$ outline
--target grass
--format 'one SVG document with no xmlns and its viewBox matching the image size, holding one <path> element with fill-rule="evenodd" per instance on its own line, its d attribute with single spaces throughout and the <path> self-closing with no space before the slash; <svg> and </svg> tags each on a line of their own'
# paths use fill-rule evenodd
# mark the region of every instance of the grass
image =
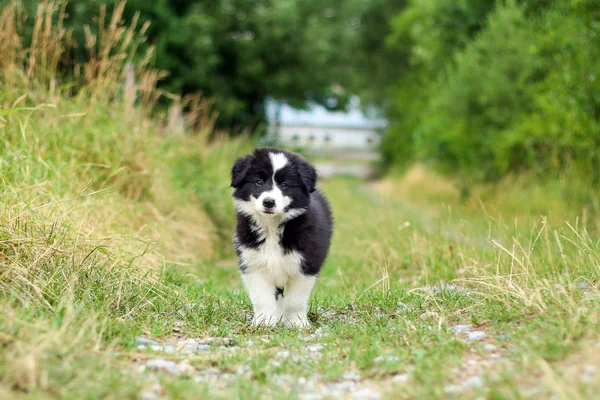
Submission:
<svg viewBox="0 0 600 400">
<path fill-rule="evenodd" d="M 331 200 L 336 220 L 333 247 L 310 302 L 311 331 L 249 328 L 251 306 L 238 276 L 230 240 L 234 222 L 229 185 L 229 168 L 235 158 L 254 146 L 249 139 L 207 141 L 213 122 L 193 122 L 195 134 L 182 137 L 163 136 L 164 119 L 145 104 L 134 107 L 111 86 L 126 57 L 95 59 L 108 64 L 104 74 L 94 79 L 92 66 L 83 82 L 73 78 L 75 93 L 57 90 L 65 85 L 55 71 L 39 70 L 26 59 L 31 53 L 6 22 L 15 15 L 5 7 L 0 32 L 14 41 L 0 41 L 15 60 L 1 59 L 0 78 L 0 398 L 97 398 L 132 399 L 154 390 L 154 398 L 296 398 L 305 395 L 308 386 L 328 391 L 332 397 L 359 397 L 376 391 L 384 398 L 593 398 L 600 388 L 594 367 L 600 363 L 599 311 L 600 227 L 597 195 L 569 180 L 538 184 L 523 176 L 492 187 L 473 188 L 471 200 L 464 202 L 452 182 L 416 165 L 405 174 L 371 182 L 342 178 L 322 182 L 321 187 Z M 142 336 L 166 342 L 179 338 L 229 337 L 235 345 L 191 354 L 153 352 L 138 348 L 136 338 Z M 45 39 L 38 41 L 34 53 L 52 56 L 63 50 L 68 32 L 51 24 L 58 5 L 46 2 L 42 10 Z M 189 362 L 194 372 L 189 375 L 141 372 L 139 366 L 156 357 Z M 466 333 L 454 333 L 460 324 L 485 335 L 481 340 L 465 343 Z M 159 73 L 149 70 L 145 95 L 155 100 L 151 82 Z M 218 380 L 196 379 L 215 370 Z"/>
<path fill-rule="evenodd" d="M 533 215 L 522 224 L 508 215 L 490 214 L 469 204 L 450 209 L 441 202 L 421 203 L 395 195 L 405 183 L 396 179 L 370 184 L 355 180 L 340 179 L 324 182 L 323 189 L 331 199 L 336 217 L 336 234 L 331 254 L 311 301 L 312 333 L 281 328 L 252 330 L 247 325 L 250 306 L 233 263 L 198 260 L 194 267 L 165 264 L 157 275 L 143 275 L 131 260 L 111 261 L 110 255 L 124 254 L 121 247 L 112 245 L 103 253 L 65 227 L 43 229 L 42 221 L 21 222 L 3 233 L 2 327 L 3 355 L 3 386 L 14 396 L 76 398 L 87 397 L 135 398 L 148 378 L 135 373 L 135 366 L 158 355 L 136 350 L 135 336 L 144 335 L 164 341 L 174 335 L 188 337 L 232 337 L 235 351 L 217 350 L 195 356 L 166 355 L 176 360 L 188 358 L 199 371 L 211 367 L 231 373 L 246 365 L 250 372 L 219 383 L 196 383 L 188 378 L 159 374 L 160 384 L 170 398 L 184 398 L 203 393 L 217 398 L 294 397 L 294 385 L 284 390 L 277 382 L 287 376 L 308 379 L 318 374 L 321 382 L 336 382 L 351 370 L 361 375 L 361 386 L 376 388 L 390 398 L 476 397 L 484 393 L 497 398 L 519 398 L 531 388 L 541 387 L 541 394 L 562 393 L 571 398 L 592 398 L 597 387 L 586 381 L 569 360 L 598 352 L 598 243 L 590 238 L 585 227 L 565 222 L 556 227 Z M 450 328 L 457 324 L 470 324 L 487 333 L 484 342 L 497 347 L 492 353 L 483 349 L 482 343 L 464 344 Z M 471 375 L 484 377 L 484 387 L 453 394 L 443 391 Z M 392 375 L 409 373 L 409 383 L 392 384 Z M 423 181 L 421 188 L 433 197 L 445 195 Z M 31 256 L 22 247 L 37 237 Z M 491 354 L 497 354 L 500 361 L 489 364 Z M 598 359 L 592 356 L 587 365 L 596 365 Z M 457 378 L 455 371 L 463 371 L 465 378 Z M 62 254 L 52 249 L 70 249 Z M 310 351 L 318 343 L 323 349 Z M 43 260 L 33 266 L 31 259 Z"/>
</svg>

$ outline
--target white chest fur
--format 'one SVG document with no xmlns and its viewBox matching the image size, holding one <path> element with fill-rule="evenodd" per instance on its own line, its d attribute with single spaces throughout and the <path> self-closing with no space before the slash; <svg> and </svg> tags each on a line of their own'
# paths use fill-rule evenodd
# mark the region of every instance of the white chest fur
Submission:
<svg viewBox="0 0 600 400">
<path fill-rule="evenodd" d="M 295 251 L 285 253 L 279 242 L 282 234 L 282 229 L 276 224 L 266 224 L 262 227 L 256 229 L 260 239 L 265 241 L 257 248 L 251 248 L 241 245 L 239 247 L 241 261 L 246 268 L 248 273 L 260 273 L 273 284 L 278 287 L 285 287 L 292 278 L 300 275 L 302 258 L 301 254 Z"/>
</svg>

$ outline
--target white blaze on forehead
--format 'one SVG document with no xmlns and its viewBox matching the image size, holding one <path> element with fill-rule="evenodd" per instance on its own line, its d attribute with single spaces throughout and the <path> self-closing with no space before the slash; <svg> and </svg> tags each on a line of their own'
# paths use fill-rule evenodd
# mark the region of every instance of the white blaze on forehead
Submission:
<svg viewBox="0 0 600 400">
<path fill-rule="evenodd" d="M 273 168 L 274 173 L 279 170 L 283 168 L 287 165 L 288 161 L 287 157 L 282 153 L 269 153 L 269 157 L 270 157 Z"/>
<path fill-rule="evenodd" d="M 270 152 L 269 155 L 272 164 L 273 170 L 273 178 L 272 176 L 273 184 L 272 188 L 270 191 L 262 193 L 258 200 L 260 205 L 266 196 L 275 200 L 276 205 L 274 211 L 278 213 L 283 213 L 285 209 L 291 202 L 291 198 L 284 196 L 280 189 L 277 185 L 275 181 L 275 173 L 279 170 L 283 168 L 287 165 L 289 160 L 287 158 L 284 153 L 276 153 Z"/>
</svg>

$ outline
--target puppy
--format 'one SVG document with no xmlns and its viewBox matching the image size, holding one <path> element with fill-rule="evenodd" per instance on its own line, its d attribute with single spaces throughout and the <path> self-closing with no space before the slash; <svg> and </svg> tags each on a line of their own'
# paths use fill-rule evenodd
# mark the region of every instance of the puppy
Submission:
<svg viewBox="0 0 600 400">
<path fill-rule="evenodd" d="M 273 325 L 281 321 L 288 326 L 311 327 L 307 317 L 308 300 L 329 250 L 333 225 L 331 209 L 324 195 L 316 189 L 317 173 L 314 167 L 298 154 L 273 148 L 257 148 L 252 154 L 239 158 L 235 163 L 231 172 L 232 178 L 231 185 L 234 189 L 233 198 L 237 213 L 237 226 L 233 241 L 243 282 L 253 305 L 253 325 Z"/>
</svg>

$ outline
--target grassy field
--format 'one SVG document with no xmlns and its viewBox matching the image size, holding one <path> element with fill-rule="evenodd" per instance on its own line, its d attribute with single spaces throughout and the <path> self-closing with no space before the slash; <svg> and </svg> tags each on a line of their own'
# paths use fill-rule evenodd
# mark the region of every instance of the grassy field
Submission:
<svg viewBox="0 0 600 400">
<path fill-rule="evenodd" d="M 597 194 L 569 178 L 539 185 L 529 177 L 516 178 L 493 187 L 472 187 L 470 200 L 462 200 L 455 184 L 417 165 L 403 174 L 392 173 L 375 183 L 340 177 L 320 183 L 332 204 L 336 221 L 333 247 L 310 303 L 310 331 L 249 328 L 251 307 L 238 275 L 230 240 L 235 220 L 228 175 L 233 159 L 253 148 L 250 139 L 217 139 L 201 104 L 190 136 L 177 137 L 164 130 L 165 120 L 154 108 L 156 71 L 140 69 L 139 102 L 133 105 L 115 84 L 129 56 L 114 51 L 124 40 L 135 44 L 135 31 L 108 25 L 97 46 L 114 46 L 82 66 L 84 80 L 62 85 L 55 72 L 66 34 L 49 17 L 57 8 L 49 7 L 40 18 L 37 47 L 24 48 L 13 25 L 14 11 L 7 7 L 0 14 L 0 79 L 0 398 L 52 399 L 314 398 L 384 399 L 389 398 L 594 398 L 600 389 L 599 285 L 600 257 L 600 205 Z"/>
<path fill-rule="evenodd" d="M 248 326 L 251 308 L 227 245 L 215 233 L 217 256 L 190 255 L 186 262 L 171 262 L 164 253 L 177 254 L 186 238 L 161 245 L 132 229 L 124 244 L 88 233 L 98 222 L 82 217 L 81 209 L 106 211 L 117 204 L 111 191 L 73 198 L 65 208 L 60 201 L 17 207 L 29 188 L 3 187 L 4 210 L 0 252 L 2 271 L 1 325 L 3 398 L 200 398 L 469 398 L 592 398 L 599 388 L 597 370 L 600 359 L 598 270 L 600 266 L 595 210 L 571 211 L 566 200 L 545 197 L 545 216 L 529 209 L 539 209 L 535 193 L 556 193 L 512 184 L 499 194 L 482 194 L 479 201 L 461 203 L 453 185 L 417 166 L 403 177 L 369 183 L 341 178 L 321 184 L 331 199 L 337 221 L 332 251 L 311 301 L 312 330 L 306 332 L 281 328 L 254 330 Z M 227 148 L 231 158 L 244 146 L 225 144 L 211 156 L 225 164 Z M 228 182 L 225 177 L 213 187 L 227 203 Z M 224 220 L 232 207 L 228 202 L 219 213 Z M 158 226 L 165 221 L 151 216 L 145 219 Z M 207 226 L 193 223 L 201 231 Z"/>
</svg>

